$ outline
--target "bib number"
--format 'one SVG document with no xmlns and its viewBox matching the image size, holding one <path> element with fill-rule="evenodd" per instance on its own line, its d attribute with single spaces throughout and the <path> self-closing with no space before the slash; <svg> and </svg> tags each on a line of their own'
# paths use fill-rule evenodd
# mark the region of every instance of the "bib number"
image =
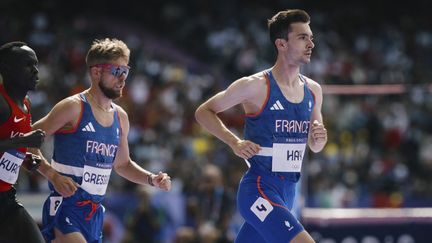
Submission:
<svg viewBox="0 0 432 243">
<path fill-rule="evenodd" d="M 109 181 L 112 168 L 111 165 L 94 163 L 91 165 L 85 165 L 84 168 L 81 186 L 82 189 L 93 195 L 104 195 L 106 191 Z"/>
<path fill-rule="evenodd" d="M 50 206 L 49 215 L 54 217 L 61 204 L 62 203 L 63 197 L 59 196 L 51 196 L 50 199 Z"/>
<path fill-rule="evenodd" d="M 306 145 L 305 143 L 273 143 L 272 167 L 272 172 L 300 172 L 301 168 Z"/>
<path fill-rule="evenodd" d="M 17 182 L 20 167 L 25 157 L 25 154 L 18 151 L 7 151 L 5 152 L 4 152 L 0 159 L 0 178 L 1 180 L 10 184 L 15 184 L 16 180 Z"/>
</svg>

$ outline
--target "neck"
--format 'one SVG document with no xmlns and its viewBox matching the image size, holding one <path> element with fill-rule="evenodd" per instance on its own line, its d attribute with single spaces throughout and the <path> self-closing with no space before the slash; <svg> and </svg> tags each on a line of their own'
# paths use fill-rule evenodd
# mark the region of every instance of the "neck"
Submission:
<svg viewBox="0 0 432 243">
<path fill-rule="evenodd" d="M 272 69 L 272 73 L 276 80 L 277 80 L 286 84 L 290 85 L 295 84 L 298 79 L 299 73 L 299 66 L 286 64 L 282 64 L 277 62 L 273 67 Z"/>
<path fill-rule="evenodd" d="M 111 112 L 112 110 L 112 105 L 111 107 L 112 100 L 105 97 L 104 95 L 90 89 L 86 92 L 88 96 L 97 107 L 99 109 L 105 112 Z"/>
<path fill-rule="evenodd" d="M 17 105 L 22 106 L 23 106 L 23 102 L 25 97 L 27 94 L 27 90 L 22 90 L 18 88 L 12 86 L 12 85 L 10 86 L 4 83 L 3 84 L 5 90 L 8 95 Z"/>
</svg>

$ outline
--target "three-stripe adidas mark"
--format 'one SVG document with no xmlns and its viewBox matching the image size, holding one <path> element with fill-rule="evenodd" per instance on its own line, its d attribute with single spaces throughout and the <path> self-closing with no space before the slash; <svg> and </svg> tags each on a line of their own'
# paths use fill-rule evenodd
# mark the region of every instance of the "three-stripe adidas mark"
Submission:
<svg viewBox="0 0 432 243">
<path fill-rule="evenodd" d="M 91 122 L 90 122 L 81 130 L 84 131 L 91 132 L 95 132 L 95 130 Z"/>
<path fill-rule="evenodd" d="M 272 106 L 270 109 L 271 110 L 284 110 L 284 108 L 278 99 Z"/>
</svg>

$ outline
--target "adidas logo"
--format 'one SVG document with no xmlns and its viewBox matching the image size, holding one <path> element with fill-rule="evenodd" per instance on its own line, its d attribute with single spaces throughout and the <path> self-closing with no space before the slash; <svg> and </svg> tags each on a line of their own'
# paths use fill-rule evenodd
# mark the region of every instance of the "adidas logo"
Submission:
<svg viewBox="0 0 432 243">
<path fill-rule="evenodd" d="M 91 122 L 90 122 L 81 130 L 84 131 L 91 132 L 95 132 L 95 130 Z"/>
<path fill-rule="evenodd" d="M 272 106 L 270 109 L 271 110 L 284 110 L 284 108 L 278 99 Z"/>
</svg>

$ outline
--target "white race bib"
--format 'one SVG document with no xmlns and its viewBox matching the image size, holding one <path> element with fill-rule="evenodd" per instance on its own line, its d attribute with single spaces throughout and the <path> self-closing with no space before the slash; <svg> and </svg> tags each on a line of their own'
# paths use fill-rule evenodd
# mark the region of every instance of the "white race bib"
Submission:
<svg viewBox="0 0 432 243">
<path fill-rule="evenodd" d="M 300 172 L 302 164 L 304 154 L 306 146 L 306 143 L 273 143 L 272 166 L 272 172 Z"/>
<path fill-rule="evenodd" d="M 3 153 L 2 157 L 0 159 L 0 178 L 1 180 L 10 184 L 14 184 L 17 180 L 19 173 L 20 167 L 25 157 L 25 154 L 16 150 L 11 150 Z"/>
<path fill-rule="evenodd" d="M 49 215 L 51 216 L 55 216 L 56 213 L 62 202 L 63 198 L 64 197 L 58 196 L 51 196 L 50 198 L 49 196 L 50 202 L 50 206 Z"/>
<path fill-rule="evenodd" d="M 112 164 L 108 164 L 92 163 L 92 165 L 85 165 L 83 169 L 83 175 L 82 179 L 81 188 L 93 195 L 104 195 L 106 191 L 109 181 L 112 168 Z"/>
</svg>

